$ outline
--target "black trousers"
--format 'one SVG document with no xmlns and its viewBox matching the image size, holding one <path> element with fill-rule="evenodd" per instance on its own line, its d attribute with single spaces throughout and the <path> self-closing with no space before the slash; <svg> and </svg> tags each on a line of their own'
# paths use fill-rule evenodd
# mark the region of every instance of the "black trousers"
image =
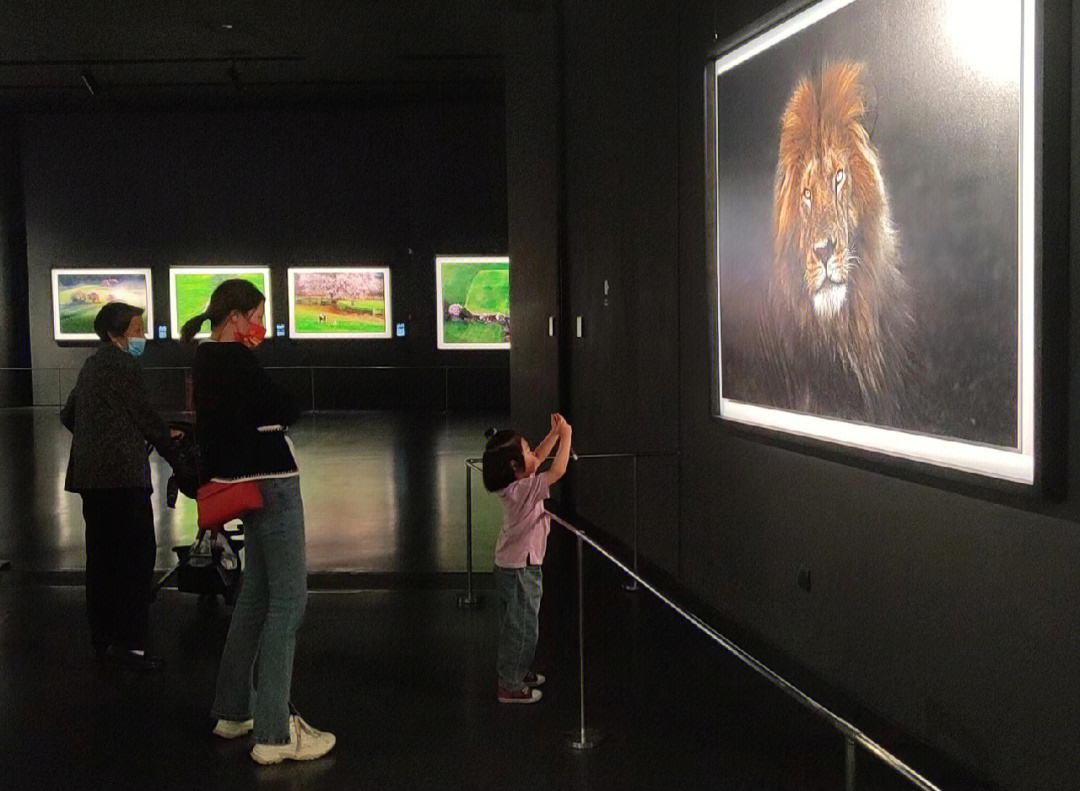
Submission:
<svg viewBox="0 0 1080 791">
<path fill-rule="evenodd" d="M 86 600 L 92 643 L 101 652 L 113 644 L 129 648 L 144 648 L 146 643 L 151 588 L 156 557 L 156 537 L 150 491 L 142 488 L 86 490 L 82 493 L 84 518 L 86 526 Z"/>
</svg>

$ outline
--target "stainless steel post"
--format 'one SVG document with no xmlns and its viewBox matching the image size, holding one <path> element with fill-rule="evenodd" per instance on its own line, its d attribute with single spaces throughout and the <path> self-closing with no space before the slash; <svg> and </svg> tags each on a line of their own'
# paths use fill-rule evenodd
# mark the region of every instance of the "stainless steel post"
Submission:
<svg viewBox="0 0 1080 791">
<path fill-rule="evenodd" d="M 585 697 L 585 668 L 584 645 L 584 590 L 583 567 L 583 542 L 580 534 L 577 538 L 577 575 L 578 589 L 579 687 L 580 709 L 580 724 L 579 731 L 573 735 L 569 745 L 574 749 L 579 750 L 591 749 L 599 743 L 599 737 L 595 732 L 587 729 L 586 724 Z"/>
<path fill-rule="evenodd" d="M 479 597 L 474 595 L 472 574 L 473 560 L 472 531 L 472 509 L 471 486 L 472 466 L 466 461 L 466 484 L 465 488 L 466 508 L 466 558 L 467 590 L 465 594 L 459 595 L 457 600 L 459 608 L 466 609 L 474 609 L 479 603 Z"/>
<path fill-rule="evenodd" d="M 850 738 L 845 738 L 845 791 L 855 791 L 856 783 L 856 743 Z"/>
<path fill-rule="evenodd" d="M 632 505 L 633 543 L 633 570 L 635 574 L 639 573 L 638 562 L 638 486 L 637 463 L 637 455 L 632 455 L 632 493 L 633 501 Z M 639 585 L 636 578 L 631 577 L 631 581 L 623 585 L 624 590 L 631 592 L 635 592 L 639 590 Z"/>
</svg>

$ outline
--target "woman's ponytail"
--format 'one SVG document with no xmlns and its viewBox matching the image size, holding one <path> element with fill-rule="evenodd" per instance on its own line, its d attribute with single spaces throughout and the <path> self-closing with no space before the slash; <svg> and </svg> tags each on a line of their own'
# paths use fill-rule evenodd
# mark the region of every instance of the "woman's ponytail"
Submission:
<svg viewBox="0 0 1080 791">
<path fill-rule="evenodd" d="M 202 325 L 211 317 L 207 311 L 188 320 L 181 328 L 181 340 L 185 343 L 191 342 L 202 327 Z"/>
</svg>

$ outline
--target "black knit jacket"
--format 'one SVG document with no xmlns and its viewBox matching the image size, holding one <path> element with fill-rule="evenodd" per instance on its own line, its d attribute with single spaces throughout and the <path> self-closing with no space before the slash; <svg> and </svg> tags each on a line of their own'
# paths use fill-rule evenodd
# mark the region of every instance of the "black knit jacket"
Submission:
<svg viewBox="0 0 1080 791">
<path fill-rule="evenodd" d="M 134 488 L 152 489 L 146 444 L 151 442 L 163 455 L 168 453 L 170 441 L 168 426 L 153 407 L 143 382 L 139 365 L 133 357 L 110 342 L 103 343 L 85 363 L 61 413 L 61 421 L 73 434 L 65 485 L 67 491 L 78 492 L 99 489 Z"/>
<path fill-rule="evenodd" d="M 280 477 L 297 474 L 297 466 L 284 432 L 301 414 L 292 396 L 269 377 L 250 349 L 239 343 L 206 342 L 197 347 L 193 372 L 196 419 L 195 429 L 200 451 L 200 477 L 203 482 L 212 479 L 228 481 Z"/>
</svg>

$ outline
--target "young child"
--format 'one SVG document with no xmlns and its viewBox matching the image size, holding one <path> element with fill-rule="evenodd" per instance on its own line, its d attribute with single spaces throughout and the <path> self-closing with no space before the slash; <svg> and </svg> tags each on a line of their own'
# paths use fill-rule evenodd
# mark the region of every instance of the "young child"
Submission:
<svg viewBox="0 0 1080 791">
<path fill-rule="evenodd" d="M 571 450 L 571 427 L 560 414 L 552 414 L 550 433 L 533 452 L 521 435 L 509 430 L 489 431 L 483 459 L 483 482 L 488 491 L 498 492 L 504 506 L 504 521 L 496 543 L 494 572 L 498 596 L 500 617 L 497 664 L 498 678 L 498 699 L 500 703 L 536 703 L 542 696 L 537 688 L 545 679 L 531 670 L 538 637 L 538 615 L 542 592 L 542 567 L 550 526 L 543 507 L 550 487 L 565 474 Z M 557 444 L 558 452 L 549 471 L 537 474 L 538 467 Z"/>
</svg>

